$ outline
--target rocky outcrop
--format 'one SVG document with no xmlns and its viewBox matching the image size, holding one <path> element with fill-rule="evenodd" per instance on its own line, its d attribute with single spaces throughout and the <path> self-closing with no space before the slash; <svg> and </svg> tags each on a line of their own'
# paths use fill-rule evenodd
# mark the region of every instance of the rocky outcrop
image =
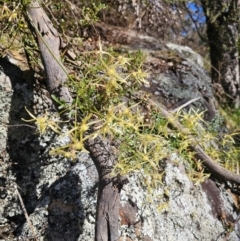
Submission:
<svg viewBox="0 0 240 241">
<path fill-rule="evenodd" d="M 49 130 L 44 135 L 40 136 L 35 126 L 21 120 L 30 118 L 26 112 L 25 107 L 36 115 L 48 112 L 58 120 L 58 116 L 43 83 L 36 81 L 26 83 L 22 70 L 5 59 L 0 59 L 0 114 L 1 118 L 0 131 L 1 138 L 0 147 L 0 160 L 1 164 L 0 181 L 1 185 L 0 194 L 0 236 L 2 240 L 35 240 L 30 228 L 26 221 L 16 193 L 16 188 L 21 195 L 25 206 L 39 240 L 56 241 L 88 241 L 94 239 L 95 210 L 97 197 L 97 172 L 92 161 L 86 153 L 80 154 L 74 162 L 62 157 L 48 155 L 51 148 L 69 142 L 68 138 L 63 136 L 57 136 Z M 124 185 L 121 195 L 121 208 L 119 212 L 119 240 L 143 240 L 147 241 L 184 240 L 188 241 L 199 240 L 227 240 L 236 241 L 240 239 L 238 219 L 238 205 L 237 196 L 232 193 L 233 187 L 209 180 L 201 185 L 195 185 L 188 177 L 185 172 L 185 160 L 179 157 L 177 153 L 173 153 L 162 164 L 165 170 L 161 187 L 149 193 L 142 181 L 143 173 L 134 173 L 130 175 L 128 184 Z M 167 52 L 153 51 L 148 52 L 148 57 L 144 67 L 149 70 L 149 79 L 152 85 L 144 89 L 153 95 L 154 100 L 164 103 L 168 108 L 173 109 L 194 98 L 201 97 L 200 101 L 194 103 L 193 108 L 208 108 L 209 117 L 215 113 L 215 106 L 210 104 L 213 97 L 209 78 L 205 71 L 196 63 L 177 53 L 173 57 Z"/>
</svg>

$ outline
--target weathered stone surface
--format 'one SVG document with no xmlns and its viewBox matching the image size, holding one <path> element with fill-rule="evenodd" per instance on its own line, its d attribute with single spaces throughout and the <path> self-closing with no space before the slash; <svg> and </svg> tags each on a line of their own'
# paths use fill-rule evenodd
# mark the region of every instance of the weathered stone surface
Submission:
<svg viewBox="0 0 240 241">
<path fill-rule="evenodd" d="M 26 84 L 20 69 L 4 60 L 0 60 L 0 104 L 1 128 L 0 181 L 0 238 L 4 240 L 33 240 L 33 236 L 25 219 L 15 191 L 17 187 L 21 195 L 39 240 L 54 241 L 86 241 L 93 240 L 94 233 L 96 197 L 97 191 L 97 171 L 86 153 L 82 154 L 73 162 L 65 158 L 48 155 L 52 147 L 65 144 L 69 141 L 67 137 L 54 135 L 50 130 L 40 137 L 34 125 L 30 128 L 21 118 L 30 119 L 25 110 L 25 106 L 36 115 L 43 113 L 47 111 L 57 119 L 58 117 L 44 86 L 38 83 L 30 85 Z M 130 183 L 124 186 L 121 195 L 121 206 L 119 217 L 120 228 L 119 233 L 119 240 L 142 240 L 149 241 L 184 240 L 188 241 L 199 240 L 225 240 L 224 235 L 228 235 L 228 240 L 235 241 L 239 240 L 239 227 L 238 222 L 234 223 L 238 216 L 236 201 L 224 185 L 220 186 L 212 182 L 210 188 L 208 182 L 203 188 L 192 183 L 184 172 L 184 161 L 174 152 L 165 165 L 165 173 L 162 187 L 149 193 L 142 183 L 142 173 L 132 174 L 129 178 Z M 166 58 L 150 54 L 146 66 L 152 64 L 152 71 L 150 75 L 153 84 L 151 92 L 158 90 L 160 94 L 156 97 L 156 101 L 172 101 L 169 107 L 174 108 L 178 106 L 180 101 L 186 101 L 197 96 L 204 98 L 204 95 L 212 96 L 209 79 L 205 71 L 181 58 L 171 69 Z M 232 222 L 233 231 L 228 233 L 227 224 L 219 217 L 222 213 L 227 215 L 227 222 Z M 165 70 L 154 67 L 154 63 L 163 63 L 169 66 Z M 218 198 L 213 201 L 213 196 L 216 192 Z M 220 213 L 216 206 L 220 206 L 222 208 Z M 169 76 L 164 79 L 163 74 Z M 7 128 L 7 124 L 12 126 Z"/>
</svg>

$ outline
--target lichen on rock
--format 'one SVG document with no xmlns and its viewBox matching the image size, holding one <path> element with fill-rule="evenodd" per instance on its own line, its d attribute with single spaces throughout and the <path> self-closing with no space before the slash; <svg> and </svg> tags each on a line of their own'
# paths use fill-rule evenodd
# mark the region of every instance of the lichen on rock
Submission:
<svg viewBox="0 0 240 241">
<path fill-rule="evenodd" d="M 57 119 L 57 112 L 54 107 L 43 84 L 37 82 L 31 86 L 25 83 L 20 69 L 4 61 L 0 63 L 3 69 L 0 76 L 0 105 L 4 108 L 0 108 L 0 115 L 3 121 L 0 126 L 2 132 L 1 153 L 1 171 L 0 182 L 2 186 L 0 200 L 1 204 L 0 213 L 1 231 L 12 240 L 31 240 L 33 236 L 19 204 L 18 198 L 14 191 L 18 187 L 39 240 L 86 241 L 94 239 L 94 231 L 96 207 L 98 174 L 92 161 L 86 153 L 79 154 L 74 162 L 64 157 L 48 155 L 51 148 L 66 144 L 70 139 L 59 137 L 50 130 L 40 137 L 35 126 L 19 126 L 25 124 L 21 119 L 29 119 L 25 110 L 25 106 L 37 116 L 48 110 Z M 173 153 L 165 162 L 162 185 L 149 192 L 143 182 L 144 173 L 138 172 L 129 175 L 129 184 L 125 185 L 121 193 L 121 206 L 119 214 L 119 240 L 143 240 L 147 241 L 184 240 L 223 240 L 227 230 L 219 217 L 214 215 L 209 193 L 200 186 L 194 184 L 185 173 L 184 161 L 177 153 Z M 145 68 L 151 67 L 152 71 L 149 76 L 151 83 L 150 90 L 156 101 L 169 101 L 169 108 L 175 108 L 182 101 L 186 101 L 197 96 L 212 98 L 212 93 L 209 76 L 201 69 L 182 57 L 172 65 L 166 57 L 157 56 L 159 52 L 152 54 L 150 52 Z M 228 196 L 223 188 L 216 186 L 219 191 L 219 199 L 229 214 L 236 220 L 238 216 L 233 199 Z M 239 228 L 237 224 L 229 237 L 231 241 L 239 241 Z M 159 95 L 154 95 L 154 91 L 159 91 Z M 200 106 L 204 109 L 204 103 Z"/>
</svg>

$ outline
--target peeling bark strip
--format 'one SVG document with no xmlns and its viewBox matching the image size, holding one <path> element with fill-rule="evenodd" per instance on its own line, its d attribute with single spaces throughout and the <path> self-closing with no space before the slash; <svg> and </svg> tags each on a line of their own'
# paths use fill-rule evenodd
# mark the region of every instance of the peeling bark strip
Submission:
<svg viewBox="0 0 240 241">
<path fill-rule="evenodd" d="M 37 42 L 40 49 L 41 56 L 46 73 L 47 77 L 47 86 L 50 93 L 55 95 L 61 100 L 69 104 L 72 102 L 72 98 L 67 87 L 64 86 L 64 83 L 68 78 L 67 72 L 64 67 L 61 61 L 59 50 L 61 46 L 61 40 L 59 35 L 57 31 L 53 26 L 50 20 L 40 5 L 37 1 L 32 1 L 27 8 L 28 18 L 34 30 Z"/>
</svg>

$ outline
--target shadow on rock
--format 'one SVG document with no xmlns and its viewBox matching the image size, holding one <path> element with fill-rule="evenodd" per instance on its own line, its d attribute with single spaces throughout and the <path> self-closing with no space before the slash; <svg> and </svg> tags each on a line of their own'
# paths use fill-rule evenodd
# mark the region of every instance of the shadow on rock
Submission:
<svg viewBox="0 0 240 241">
<path fill-rule="evenodd" d="M 11 193 L 11 198 L 5 194 L 5 202 L 3 206 L 3 213 L 1 214 L 12 229 L 11 233 L 20 240 L 33 240 L 34 236 L 30 230 L 23 213 L 17 195 L 13 193 L 16 185 L 22 198 L 26 209 L 36 233 L 38 237 L 44 240 L 69 240 L 73 241 L 77 240 L 82 231 L 81 225 L 85 218 L 82 211 L 83 207 L 81 200 L 81 181 L 76 173 L 69 171 L 72 166 L 71 162 L 63 158 L 51 158 L 48 154 L 50 147 L 55 136 L 53 134 L 48 138 L 43 139 L 37 133 L 36 127 L 31 123 L 26 123 L 21 119 L 32 119 L 25 110 L 25 106 L 31 113 L 34 113 L 34 106 L 37 93 L 35 84 L 27 84 L 23 77 L 23 73 L 20 68 L 12 64 L 5 59 L 0 59 L 0 64 L 2 71 L 10 80 L 13 91 L 9 116 L 7 134 L 7 150 L 8 156 L 6 172 L 6 179 L 13 183 Z M 44 113 L 45 107 L 42 109 Z"/>
</svg>

